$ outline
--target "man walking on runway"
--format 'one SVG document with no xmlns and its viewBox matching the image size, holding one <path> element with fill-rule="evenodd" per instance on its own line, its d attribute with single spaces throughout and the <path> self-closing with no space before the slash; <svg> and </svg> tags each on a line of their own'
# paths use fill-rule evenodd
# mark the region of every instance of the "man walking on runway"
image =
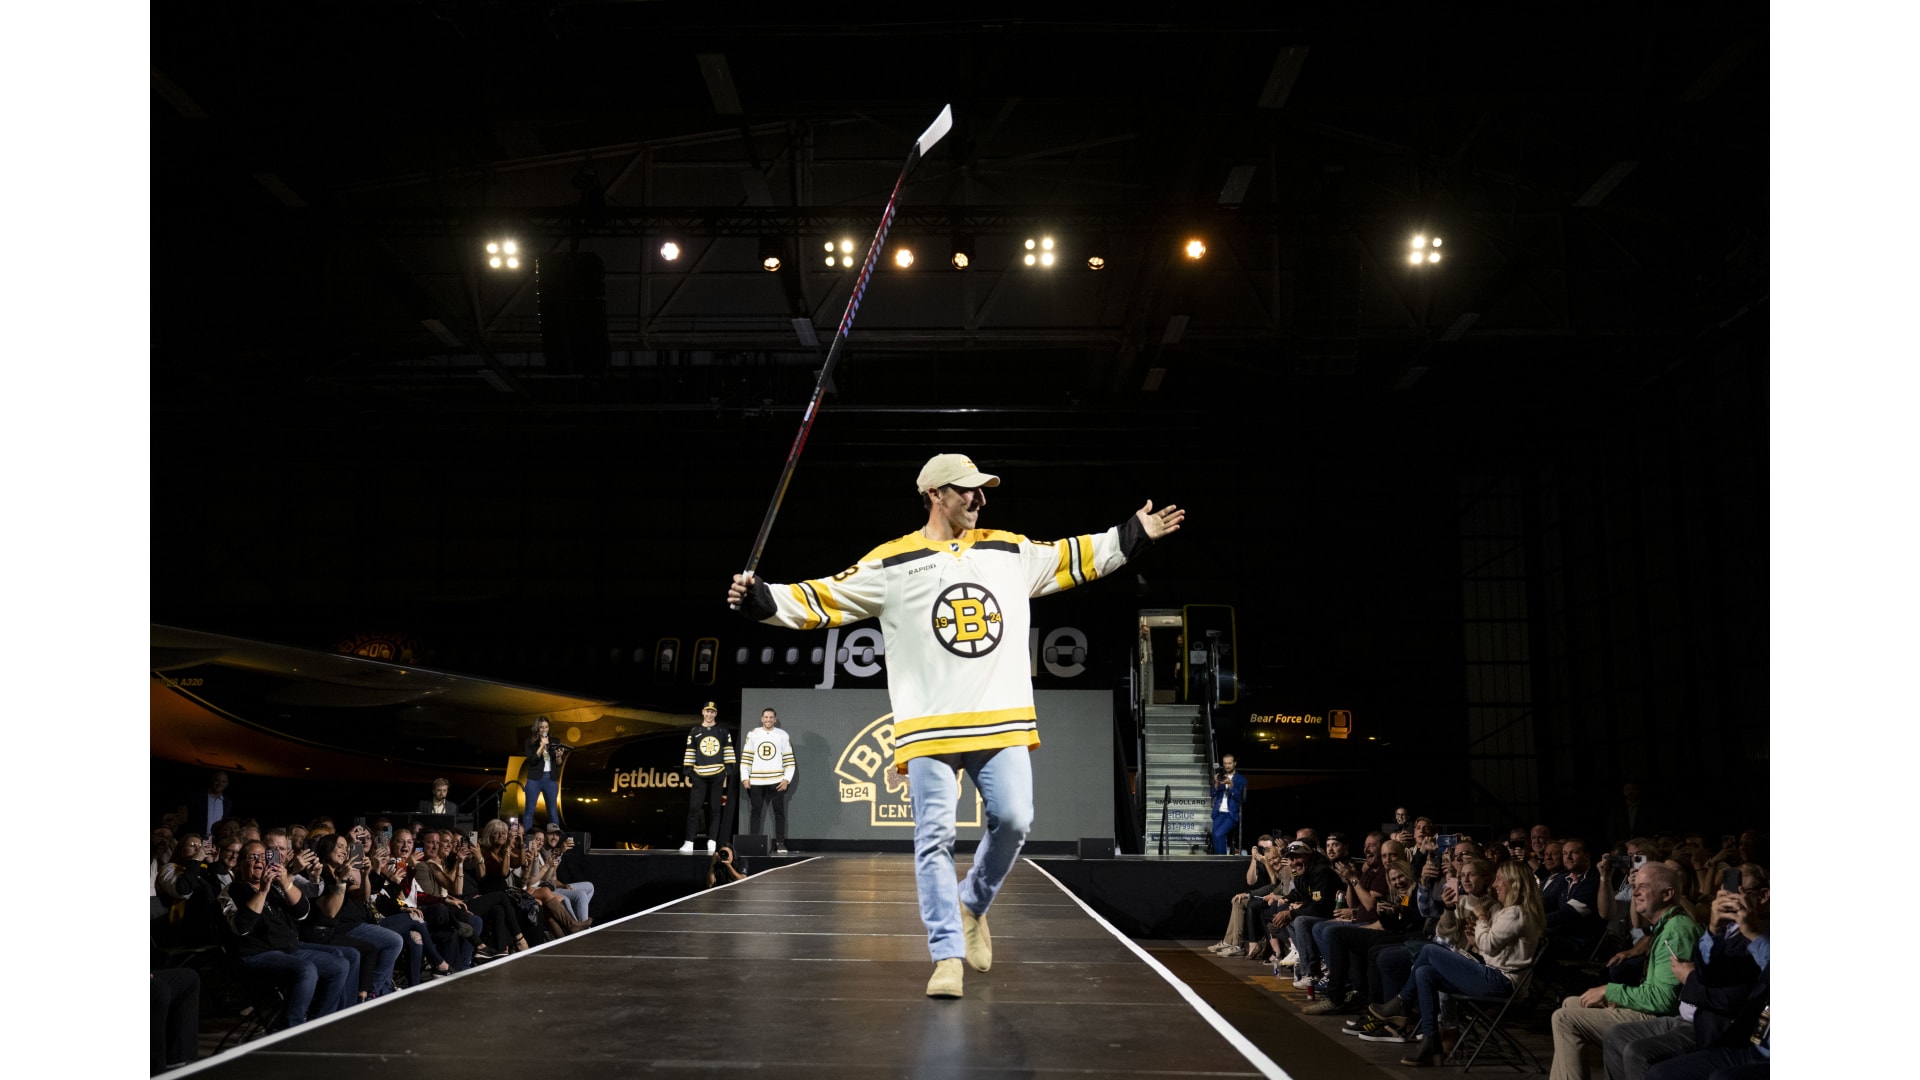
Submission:
<svg viewBox="0 0 1920 1080">
<path fill-rule="evenodd" d="M 919 902 L 935 969 L 925 991 L 929 997 L 959 998 L 963 987 L 962 957 L 978 971 L 989 971 L 993 954 L 985 916 L 1033 824 L 1031 751 L 1040 745 L 1026 646 L 1030 621 L 1029 600 L 1105 577 L 1181 526 L 1185 512 L 1171 505 L 1155 513 L 1151 500 L 1113 529 L 1054 541 L 1035 541 L 1016 533 L 977 528 L 987 489 L 1001 483 L 961 454 L 938 454 L 921 469 L 914 484 L 927 516 L 923 528 L 878 546 L 846 570 L 827 578 L 771 587 L 749 575 L 734 575 L 727 599 L 750 618 L 800 630 L 837 627 L 868 617 L 879 617 L 888 660 L 896 771 L 908 775 L 915 818 L 915 856 Z M 986 828 L 965 879 L 956 885 L 954 861 L 959 772 L 971 776 L 986 805 Z"/>
</svg>

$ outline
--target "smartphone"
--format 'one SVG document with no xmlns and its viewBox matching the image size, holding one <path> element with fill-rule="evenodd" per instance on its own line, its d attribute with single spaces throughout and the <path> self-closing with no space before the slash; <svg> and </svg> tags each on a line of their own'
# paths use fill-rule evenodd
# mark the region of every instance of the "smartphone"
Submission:
<svg viewBox="0 0 1920 1080">
<path fill-rule="evenodd" d="M 1632 856 L 1632 866 L 1636 871 L 1645 865 L 1648 860 L 1648 856 L 1641 854 Z"/>
<path fill-rule="evenodd" d="M 1437 838 L 1436 842 L 1438 850 L 1443 851 L 1449 850 L 1455 846 L 1458 840 L 1458 834 L 1440 834 Z"/>
<path fill-rule="evenodd" d="M 266 861 L 267 865 L 271 866 L 278 865 L 278 854 L 276 849 L 270 847 L 265 850 Z"/>
<path fill-rule="evenodd" d="M 357 842 L 352 842 L 349 847 L 349 863 L 354 863 L 359 861 L 365 854 L 365 846 Z"/>
<path fill-rule="evenodd" d="M 1724 891 L 1737 894 L 1741 892 L 1742 884 L 1742 871 L 1738 868 L 1728 868 L 1723 871 L 1721 887 Z"/>
<path fill-rule="evenodd" d="M 366 818 L 363 816 L 353 818 L 352 823 L 353 827 L 362 828 L 366 827 Z"/>
</svg>

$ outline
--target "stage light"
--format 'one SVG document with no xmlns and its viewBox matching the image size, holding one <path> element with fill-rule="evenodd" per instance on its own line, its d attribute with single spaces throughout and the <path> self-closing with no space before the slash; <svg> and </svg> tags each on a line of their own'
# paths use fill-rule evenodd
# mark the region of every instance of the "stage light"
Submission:
<svg viewBox="0 0 1920 1080">
<path fill-rule="evenodd" d="M 914 256 L 912 251 L 906 248 L 902 248 L 894 255 L 894 260 L 899 267 L 903 269 L 910 268 L 914 261 Z"/>
<path fill-rule="evenodd" d="M 780 238 L 776 236 L 761 236 L 758 241 L 760 261 L 763 269 L 769 272 L 777 272 L 783 263 L 782 244 Z"/>
<path fill-rule="evenodd" d="M 1431 241 L 1432 247 L 1439 248 L 1442 244 L 1442 239 L 1437 237 Z"/>
<path fill-rule="evenodd" d="M 778 271 L 782 264 L 781 259 L 777 256 L 767 256 L 762 259 L 761 264 L 764 270 L 771 272 Z"/>
<path fill-rule="evenodd" d="M 1029 251 L 1024 257 L 1024 263 L 1028 266 L 1034 266 L 1037 262 L 1037 256 Z"/>
<path fill-rule="evenodd" d="M 681 253 L 681 248 L 677 243 L 670 241 L 664 242 L 659 250 L 661 257 L 665 260 L 670 262 L 678 259 Z"/>
<path fill-rule="evenodd" d="M 1186 243 L 1184 250 L 1186 256 L 1192 260 L 1198 260 L 1203 257 L 1206 252 L 1206 246 L 1201 239 L 1193 238 Z"/>
<path fill-rule="evenodd" d="M 1425 260 L 1421 252 L 1415 251 L 1410 254 L 1410 263 L 1413 265 L 1419 265 Z"/>
<path fill-rule="evenodd" d="M 1441 259 L 1440 253 L 1436 251 L 1437 252 L 1430 252 L 1427 259 L 1427 263 L 1438 263 Z"/>
<path fill-rule="evenodd" d="M 1096 271 L 1104 269 L 1106 261 L 1102 256 L 1095 255 L 1089 257 L 1087 261 L 1088 269 Z"/>
<path fill-rule="evenodd" d="M 1415 266 L 1437 264 L 1441 257 L 1438 250 L 1444 241 L 1439 237 L 1431 237 L 1421 234 L 1411 238 L 1409 260 L 1410 264 Z"/>
<path fill-rule="evenodd" d="M 1050 237 L 1043 237 L 1041 244 L 1042 250 L 1051 251 L 1054 247 L 1054 240 Z"/>
<path fill-rule="evenodd" d="M 950 247 L 950 264 L 956 269 L 964 270 L 970 266 L 975 254 L 975 241 L 972 234 L 956 230 L 952 235 Z"/>
<path fill-rule="evenodd" d="M 1050 267 L 1054 264 L 1055 256 L 1050 250 L 1042 253 L 1040 257 L 1041 265 Z"/>
<path fill-rule="evenodd" d="M 510 240 L 496 240 L 485 243 L 485 250 L 488 256 L 487 265 L 492 269 L 519 269 L 519 261 L 516 256 L 518 249 L 517 242 Z"/>
<path fill-rule="evenodd" d="M 951 264 L 957 269 L 966 269 L 970 263 L 970 259 L 967 253 L 962 251 L 955 251 L 951 257 Z"/>
</svg>

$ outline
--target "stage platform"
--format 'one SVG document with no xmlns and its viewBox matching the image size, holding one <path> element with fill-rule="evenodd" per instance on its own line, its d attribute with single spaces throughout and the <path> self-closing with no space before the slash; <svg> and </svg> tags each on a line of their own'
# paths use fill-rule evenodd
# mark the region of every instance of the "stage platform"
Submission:
<svg viewBox="0 0 1920 1080">
<path fill-rule="evenodd" d="M 432 1080 L 557 1072 L 570 1080 L 636 1076 L 712 1076 L 723 1071 L 826 1078 L 1102 1076 L 1309 1076 L 1320 1069 L 1285 1070 L 1149 954 L 1103 921 L 1045 872 L 1048 860 L 1020 860 L 990 915 L 997 953 L 990 973 L 967 970 L 964 999 L 935 1001 L 923 995 L 931 964 L 918 914 L 911 856 L 879 854 L 790 859 L 734 884 L 692 894 L 514 956 L 241 1046 L 169 1076 L 251 1077 L 265 1070 L 280 1080 L 350 1075 Z"/>
</svg>

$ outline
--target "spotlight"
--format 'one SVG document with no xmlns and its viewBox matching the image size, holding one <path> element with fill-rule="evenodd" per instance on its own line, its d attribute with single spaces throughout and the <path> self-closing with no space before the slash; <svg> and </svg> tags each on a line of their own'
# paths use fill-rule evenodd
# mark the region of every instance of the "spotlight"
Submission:
<svg viewBox="0 0 1920 1080">
<path fill-rule="evenodd" d="M 1437 264 L 1441 257 L 1438 250 L 1443 244 L 1442 237 L 1431 237 L 1421 234 L 1412 238 L 1410 244 L 1409 263 L 1414 266 Z"/>
<path fill-rule="evenodd" d="M 520 267 L 520 262 L 517 257 L 508 257 L 506 261 L 507 268 L 516 269 Z M 1437 255 L 1435 257 L 1437 260 Z"/>
<path fill-rule="evenodd" d="M 486 246 L 487 253 L 492 254 L 497 254 L 499 251 L 499 243 L 489 242 Z"/>
<path fill-rule="evenodd" d="M 1409 260 L 1411 265 L 1419 265 L 1423 263 L 1424 258 L 1421 252 L 1415 251 L 1410 254 Z"/>
<path fill-rule="evenodd" d="M 520 266 L 516 256 L 518 249 L 517 242 L 510 240 L 488 241 L 485 245 L 485 250 L 488 257 L 487 264 L 490 268 L 497 270 L 505 268 L 516 269 Z"/>
<path fill-rule="evenodd" d="M 1025 265 L 1030 266 L 1036 265 L 1037 259 L 1036 255 L 1030 252 L 1024 256 L 1024 261 Z"/>
<path fill-rule="evenodd" d="M 783 262 L 782 245 L 780 238 L 776 236 L 760 236 L 759 241 L 759 251 L 760 261 L 763 269 L 769 272 L 775 272 L 779 270 Z"/>
<path fill-rule="evenodd" d="M 764 270 L 770 272 L 774 272 L 779 270 L 782 264 L 781 259 L 777 256 L 767 256 L 762 259 L 761 264 Z"/>
<path fill-rule="evenodd" d="M 1437 263 L 1441 260 L 1441 256 L 1439 252 L 1435 251 L 1429 253 L 1427 260 L 1428 264 Z"/>
<path fill-rule="evenodd" d="M 912 251 L 906 248 L 902 248 L 894 255 L 894 260 L 899 267 L 903 269 L 910 268 L 914 261 L 914 256 Z"/>
<path fill-rule="evenodd" d="M 517 254 L 517 245 L 514 241 L 508 240 L 501 246 L 505 254 L 512 255 Z"/>
<path fill-rule="evenodd" d="M 677 243 L 670 241 L 666 241 L 659 250 L 661 257 L 665 260 L 670 262 L 678 259 L 681 253 L 681 248 Z"/>
<path fill-rule="evenodd" d="M 968 254 L 963 251 L 955 251 L 951 257 L 951 264 L 957 269 L 966 269 L 970 264 L 970 259 Z"/>
<path fill-rule="evenodd" d="M 1088 269 L 1096 271 L 1104 269 L 1106 261 L 1103 257 L 1096 255 L 1088 256 L 1087 263 Z"/>
<path fill-rule="evenodd" d="M 973 260 L 975 253 L 975 241 L 972 234 L 956 230 L 952 235 L 950 250 L 950 264 L 956 269 L 967 269 Z"/>
<path fill-rule="evenodd" d="M 1050 251 L 1046 251 L 1041 254 L 1040 259 L 1041 265 L 1050 267 L 1054 264 L 1055 258 L 1054 254 Z"/>
<path fill-rule="evenodd" d="M 1197 238 L 1192 238 L 1186 244 L 1184 250 L 1187 257 L 1192 260 L 1198 260 L 1203 257 L 1207 249 L 1203 241 Z"/>
<path fill-rule="evenodd" d="M 491 268 L 498 269 L 502 267 L 502 260 L 498 255 L 494 255 L 489 258 L 488 263 Z"/>
</svg>

